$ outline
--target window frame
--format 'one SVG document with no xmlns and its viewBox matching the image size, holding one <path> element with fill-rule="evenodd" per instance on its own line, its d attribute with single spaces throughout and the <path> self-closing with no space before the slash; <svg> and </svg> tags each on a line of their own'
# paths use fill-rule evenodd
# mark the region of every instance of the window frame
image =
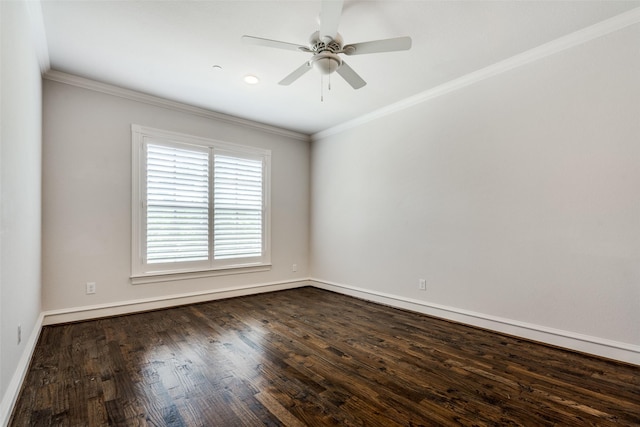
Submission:
<svg viewBox="0 0 640 427">
<path fill-rule="evenodd" d="M 271 199 L 271 150 L 264 149 L 158 129 L 132 124 L 132 188 L 131 279 L 133 284 L 241 273 L 270 270 L 271 265 L 271 227 L 270 223 Z M 146 198 L 147 167 L 146 156 L 146 145 L 153 142 L 161 145 L 179 148 L 193 147 L 195 151 L 207 150 L 209 154 L 209 240 L 208 261 L 197 261 L 165 263 L 146 263 Z M 213 188 L 214 183 L 213 168 L 215 154 L 227 155 L 262 161 L 262 255 L 257 257 L 217 260 L 213 258 L 214 211 Z"/>
</svg>

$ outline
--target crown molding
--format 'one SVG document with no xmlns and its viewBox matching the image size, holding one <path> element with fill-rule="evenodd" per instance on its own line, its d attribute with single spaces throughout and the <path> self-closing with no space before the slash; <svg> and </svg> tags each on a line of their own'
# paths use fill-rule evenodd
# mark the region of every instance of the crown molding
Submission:
<svg viewBox="0 0 640 427">
<path fill-rule="evenodd" d="M 48 50 L 48 44 L 45 31 L 44 20 L 42 13 L 41 1 L 25 1 L 24 3 L 26 8 L 35 51 L 41 73 L 44 74 L 50 70 L 50 60 Z"/>
<path fill-rule="evenodd" d="M 90 90 L 114 96 L 176 111 L 216 120 L 286 137 L 304 141 L 309 141 L 309 135 L 285 129 L 224 114 L 151 95 L 74 75 L 55 70 L 50 70 L 43 74 L 44 79 Z"/>
<path fill-rule="evenodd" d="M 446 94 L 525 65 L 614 32 L 640 22 L 640 6 L 580 30 L 574 32 L 486 67 L 427 90 L 354 119 L 311 135 L 312 142 L 355 128 L 372 121 L 403 110 Z"/>
</svg>

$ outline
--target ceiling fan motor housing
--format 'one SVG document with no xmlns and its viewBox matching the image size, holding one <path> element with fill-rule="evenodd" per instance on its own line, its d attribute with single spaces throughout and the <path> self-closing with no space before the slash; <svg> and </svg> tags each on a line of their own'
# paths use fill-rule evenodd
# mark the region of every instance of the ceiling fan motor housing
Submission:
<svg viewBox="0 0 640 427">
<path fill-rule="evenodd" d="M 317 32 L 312 33 L 309 40 L 310 49 L 314 52 L 319 53 L 325 51 L 329 51 L 333 53 L 337 53 L 342 50 L 343 40 L 340 34 L 336 33 L 335 37 L 325 36 L 320 37 L 319 31 L 315 31 Z"/>
<path fill-rule="evenodd" d="M 339 33 L 334 38 L 327 36 L 320 37 L 319 32 L 317 31 L 310 36 L 310 49 L 315 53 L 311 61 L 314 67 L 322 74 L 330 74 L 334 72 L 342 65 L 342 61 L 337 53 L 341 52 L 343 40 Z"/>
</svg>

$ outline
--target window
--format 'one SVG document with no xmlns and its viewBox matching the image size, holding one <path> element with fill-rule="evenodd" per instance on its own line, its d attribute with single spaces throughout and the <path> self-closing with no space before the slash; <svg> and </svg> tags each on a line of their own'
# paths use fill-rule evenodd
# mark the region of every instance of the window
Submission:
<svg viewBox="0 0 640 427">
<path fill-rule="evenodd" d="M 209 275 L 221 270 L 240 269 L 251 271 L 256 268 L 268 266 L 270 262 L 269 221 L 269 191 L 270 151 L 200 138 L 132 125 L 133 160 L 132 241 L 132 278 L 191 273 L 198 275 Z"/>
</svg>

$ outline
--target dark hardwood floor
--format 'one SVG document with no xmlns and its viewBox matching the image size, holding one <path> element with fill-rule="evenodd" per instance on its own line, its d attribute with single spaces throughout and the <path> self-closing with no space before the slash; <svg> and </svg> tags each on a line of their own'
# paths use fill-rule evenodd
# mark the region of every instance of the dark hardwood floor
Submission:
<svg viewBox="0 0 640 427">
<path fill-rule="evenodd" d="M 151 312 L 44 328 L 10 423 L 14 426 L 280 426 L 364 425 L 368 426 L 505 425 L 542 426 L 640 425 L 640 367 L 595 358 L 372 303 L 313 288 L 299 289 L 224 300 Z"/>
</svg>

